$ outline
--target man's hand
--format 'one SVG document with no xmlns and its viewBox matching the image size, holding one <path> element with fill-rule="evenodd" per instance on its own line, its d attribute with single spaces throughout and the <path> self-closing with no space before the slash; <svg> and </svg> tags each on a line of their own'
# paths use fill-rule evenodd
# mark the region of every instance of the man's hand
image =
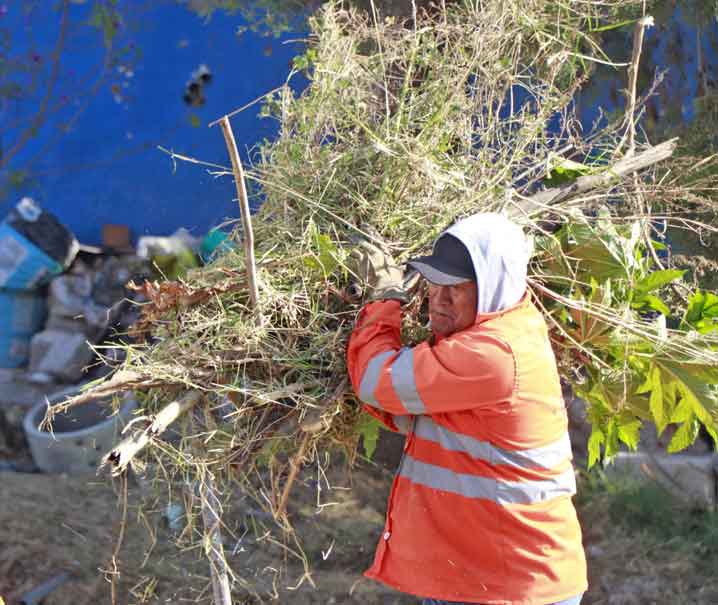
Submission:
<svg viewBox="0 0 718 605">
<path fill-rule="evenodd" d="M 408 301 L 404 286 L 403 272 L 397 265 L 391 255 L 383 251 L 377 246 L 367 241 L 362 241 L 355 248 L 350 257 L 353 262 L 352 268 L 361 281 L 361 284 L 370 300 L 381 300 L 394 299 L 403 302 Z"/>
</svg>

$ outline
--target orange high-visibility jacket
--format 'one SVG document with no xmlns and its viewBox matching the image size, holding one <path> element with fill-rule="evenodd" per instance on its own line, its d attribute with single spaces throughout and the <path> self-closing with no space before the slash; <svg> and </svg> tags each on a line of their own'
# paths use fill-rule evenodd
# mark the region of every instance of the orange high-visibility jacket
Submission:
<svg viewBox="0 0 718 605">
<path fill-rule="evenodd" d="M 576 492 L 566 415 L 557 370 L 544 319 L 526 294 L 519 303 L 499 312 L 478 314 L 475 325 L 432 344 L 424 343 L 412 348 L 400 347 L 401 304 L 394 300 L 370 303 L 361 312 L 347 351 L 349 371 L 356 394 L 368 405 L 367 410 L 391 428 L 407 434 L 404 454 L 391 491 L 385 528 L 367 576 L 407 593 L 439 599 L 498 605 L 547 605 L 579 594 L 587 590 L 586 567 L 579 523 L 570 497 Z"/>
</svg>

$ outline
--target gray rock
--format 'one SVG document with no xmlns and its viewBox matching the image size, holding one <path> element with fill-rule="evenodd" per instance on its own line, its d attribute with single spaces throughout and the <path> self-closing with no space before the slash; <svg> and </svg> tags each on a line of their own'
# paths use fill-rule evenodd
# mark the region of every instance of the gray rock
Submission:
<svg viewBox="0 0 718 605">
<path fill-rule="evenodd" d="M 54 330 L 46 330 L 35 335 L 32 340 L 29 369 L 31 373 L 42 373 L 55 377 L 59 382 L 76 383 L 83 377 L 84 369 L 94 358 L 94 353 L 87 342 L 85 333 L 71 333 Z"/>
</svg>

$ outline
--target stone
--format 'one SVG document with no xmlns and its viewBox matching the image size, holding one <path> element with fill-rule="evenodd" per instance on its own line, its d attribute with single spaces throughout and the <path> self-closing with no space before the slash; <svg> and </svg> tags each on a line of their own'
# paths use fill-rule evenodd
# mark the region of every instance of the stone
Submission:
<svg viewBox="0 0 718 605">
<path fill-rule="evenodd" d="M 712 510 L 716 508 L 716 472 L 718 468 L 718 456 L 709 454 L 705 455 L 678 454 L 655 454 L 647 452 L 620 452 L 606 469 L 607 476 L 622 477 L 630 477 L 641 481 L 658 483 L 676 496 L 677 500 L 687 505 Z"/>
<path fill-rule="evenodd" d="M 54 330 L 46 330 L 35 335 L 32 340 L 31 345 L 29 372 L 34 373 L 42 373 L 50 375 L 62 382 L 75 383 L 82 379 L 84 374 L 84 369 L 94 358 L 94 353 L 87 342 L 85 333 L 71 333 Z"/>
</svg>

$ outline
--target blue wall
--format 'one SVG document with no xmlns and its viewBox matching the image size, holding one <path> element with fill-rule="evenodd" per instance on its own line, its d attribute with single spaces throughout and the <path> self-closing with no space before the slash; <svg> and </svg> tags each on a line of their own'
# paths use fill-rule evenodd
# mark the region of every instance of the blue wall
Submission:
<svg viewBox="0 0 718 605">
<path fill-rule="evenodd" d="M 72 130 L 46 152 L 36 169 L 40 176 L 0 203 L 0 218 L 21 195 L 29 195 L 60 218 L 85 243 L 99 243 L 103 223 L 129 224 L 134 239 L 143 234 L 168 234 L 183 226 L 199 235 L 224 220 L 238 217 L 234 186 L 230 178 L 215 179 L 201 166 L 178 162 L 175 173 L 170 157 L 157 149 L 157 145 L 210 162 L 230 165 L 220 127 L 208 128 L 206 124 L 283 83 L 289 74 L 292 57 L 303 52 L 301 43 L 291 41 L 302 34 L 266 37 L 247 31 L 238 36 L 237 29 L 243 25 L 241 17 L 216 13 L 206 21 L 176 2 L 162 3 L 140 14 L 139 7 L 145 3 L 134 0 L 139 10 L 123 23 L 116 41 L 126 46 L 131 75 L 114 65 L 110 76 Z M 51 49 L 58 33 L 58 15 L 52 2 L 40 3 L 31 19 L 23 15 L 18 2 L 10 3 L 2 25 L 13 27 L 14 39 L 27 40 L 28 52 L 35 48 Z M 89 17 L 90 6 L 70 4 L 76 34 L 65 52 L 72 71 L 83 76 L 92 72 L 102 58 L 102 45 L 96 32 L 80 23 Z M 248 160 L 248 148 L 276 132 L 276 123 L 258 119 L 259 103 L 231 120 L 244 161 Z M 212 83 L 206 87 L 206 105 L 190 109 L 181 99 L 187 80 L 200 63 L 206 64 L 213 73 Z M 46 133 L 31 143 L 20 162 L 42 148 L 49 139 Z M 8 108 L 0 117 L 4 121 L 16 118 Z M 294 86 L 304 85 L 301 76 L 291 79 Z"/>
<path fill-rule="evenodd" d="M 168 234 L 183 226 L 200 235 L 223 220 L 238 218 L 233 182 L 228 178 L 215 179 L 200 166 L 177 162 L 176 173 L 168 156 L 157 149 L 157 145 L 213 163 L 229 165 L 220 128 L 207 128 L 208 123 L 283 83 L 289 74 L 292 57 L 303 52 L 302 32 L 272 38 L 247 31 L 237 35 L 243 19 L 217 12 L 204 21 L 176 0 L 125 0 L 120 4 L 127 15 L 116 37 L 116 45 L 124 47 L 133 76 L 115 66 L 71 131 L 44 151 L 52 135 L 46 128 L 25 150 L 17 165 L 40 152 L 42 158 L 34 168 L 39 176 L 5 199 L 0 198 L 0 216 L 22 195 L 30 195 L 65 222 L 84 243 L 99 243 L 103 223 L 128 224 L 135 239 L 142 234 Z M 694 99 L 704 94 L 697 68 L 696 41 L 700 38 L 705 79 L 714 88 L 718 79 L 718 23 L 713 19 L 697 27 L 692 18 L 666 2 L 654 28 L 647 32 L 642 65 L 645 73 L 670 68 L 665 82 L 649 105 L 656 117 L 648 132 L 670 129 L 694 117 Z M 16 0 L 0 2 L 0 27 L 12 31 L 12 52 L 28 58 L 37 52 L 42 66 L 58 35 L 57 3 L 43 0 L 35 3 Z M 86 26 L 92 3 L 69 3 L 73 29 L 65 52 L 60 98 L 71 98 L 67 111 L 53 116 L 55 128 L 85 101 L 83 97 L 73 98 L 72 79 L 88 79 L 102 59 L 101 34 Z M 585 130 L 599 117 L 599 109 L 611 112 L 624 106 L 625 71 L 599 67 L 589 83 L 576 98 L 577 108 Z M 276 123 L 258 119 L 259 104 L 233 118 L 233 126 L 245 163 L 252 154 L 247 149 L 276 132 Z M 214 73 L 204 107 L 188 108 L 181 98 L 190 73 L 203 62 Z M 41 102 L 42 88 L 35 97 L 15 106 L 0 102 L 0 141 L 7 147 L 12 140 L 2 127 Z M 630 54 L 632 26 L 606 34 L 606 51 L 616 60 L 626 60 Z M 306 84 L 302 76 L 295 76 L 291 82 L 296 89 Z"/>
</svg>

